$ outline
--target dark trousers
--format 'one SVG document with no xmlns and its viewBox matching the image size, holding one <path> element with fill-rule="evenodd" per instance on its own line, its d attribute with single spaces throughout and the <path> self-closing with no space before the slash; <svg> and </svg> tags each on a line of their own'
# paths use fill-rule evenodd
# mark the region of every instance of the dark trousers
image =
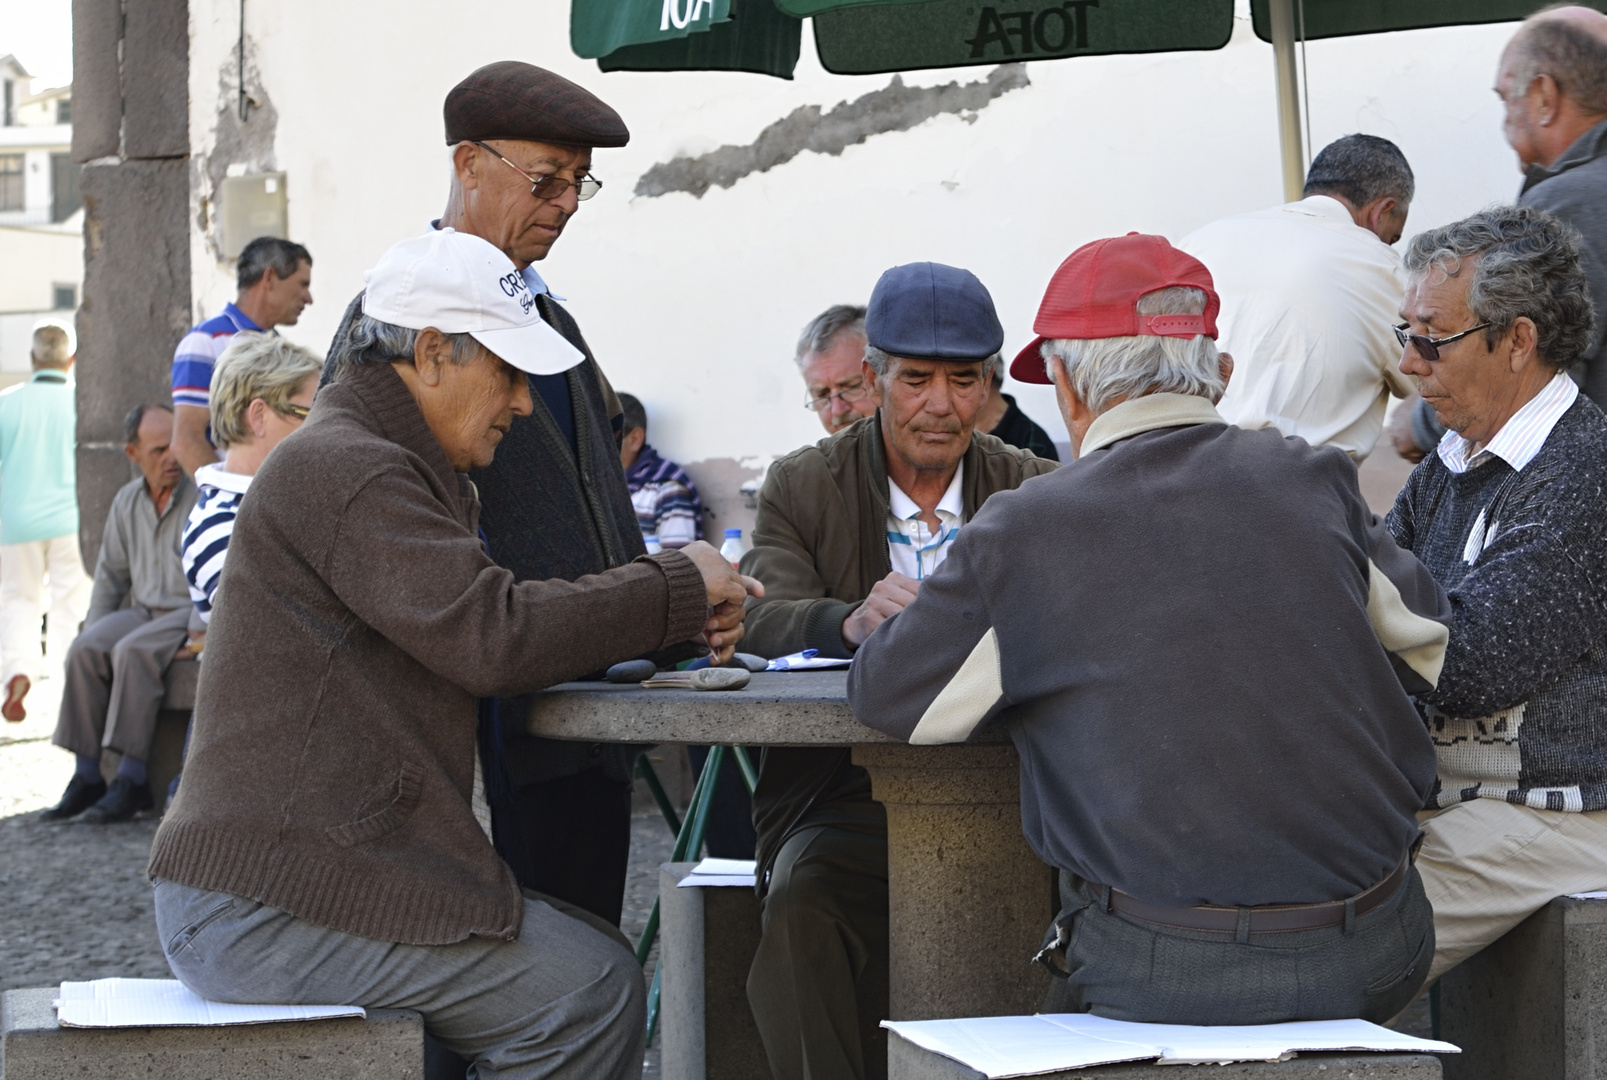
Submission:
<svg viewBox="0 0 1607 1080">
<path fill-rule="evenodd" d="M 889 930 L 886 833 L 825 825 L 800 828 L 784 843 L 774 863 L 762 911 L 762 938 L 746 984 L 748 997 L 775 1080 L 881 1080 L 887 1076 L 886 1033 L 878 1026 L 888 1013 Z"/>
<path fill-rule="evenodd" d="M 1404 1009 L 1424 985 L 1434 953 L 1433 913 L 1414 867 L 1392 897 L 1346 926 L 1301 931 L 1246 934 L 1242 940 L 1232 932 L 1198 931 L 1162 926 L 1106 910 L 1098 890 L 1065 871 L 1061 871 L 1063 909 L 1055 924 L 1066 932 L 1065 963 L 1070 977 L 1053 982 L 1042 1012 L 1089 1012 L 1115 1020 L 1196 1025 L 1249 1025 L 1301 1020 L 1360 1018 L 1383 1024 Z"/>
<path fill-rule="evenodd" d="M 490 794 L 495 847 L 513 871 L 519 886 L 551 896 L 597 915 L 617 927 L 621 920 L 630 846 L 631 784 L 607 776 L 602 769 L 589 769 L 573 775 L 523 785 L 506 794 Z"/>
</svg>

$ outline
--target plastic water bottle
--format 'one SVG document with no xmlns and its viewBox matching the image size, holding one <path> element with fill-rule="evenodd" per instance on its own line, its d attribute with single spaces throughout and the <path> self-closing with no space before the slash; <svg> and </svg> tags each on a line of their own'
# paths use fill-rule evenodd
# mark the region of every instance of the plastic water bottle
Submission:
<svg viewBox="0 0 1607 1080">
<path fill-rule="evenodd" d="M 647 554 L 655 554 L 662 551 L 662 546 L 657 534 L 649 534 L 644 536 L 644 541 Z"/>
<path fill-rule="evenodd" d="M 720 550 L 721 555 L 734 566 L 738 566 L 743 555 L 747 549 L 742 540 L 742 530 L 738 528 L 729 528 L 724 530 L 725 539 Z"/>
</svg>

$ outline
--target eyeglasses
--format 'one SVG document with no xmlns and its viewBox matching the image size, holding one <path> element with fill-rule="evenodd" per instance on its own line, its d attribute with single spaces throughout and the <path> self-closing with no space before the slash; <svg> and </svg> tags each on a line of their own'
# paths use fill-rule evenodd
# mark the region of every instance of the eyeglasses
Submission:
<svg viewBox="0 0 1607 1080">
<path fill-rule="evenodd" d="M 287 403 L 277 407 L 275 411 L 299 421 L 304 421 L 310 415 L 310 407 L 298 405 L 293 403 Z"/>
<path fill-rule="evenodd" d="M 555 175 L 531 176 L 493 148 L 480 140 L 472 140 L 474 144 L 486 150 L 531 183 L 531 194 L 539 200 L 550 201 L 561 197 L 571 185 L 571 181 Z M 603 183 L 587 174 L 581 177 L 575 182 L 578 200 L 585 201 L 596 195 Z"/>
<path fill-rule="evenodd" d="M 1441 347 L 1455 342 L 1479 330 L 1488 328 L 1491 324 L 1484 322 L 1459 333 L 1436 339 L 1423 335 L 1409 334 L 1409 323 L 1400 324 L 1392 327 L 1398 340 L 1404 349 L 1409 345 L 1415 349 L 1423 359 L 1431 363 L 1439 361 Z"/>
<path fill-rule="evenodd" d="M 862 379 L 856 383 L 833 393 L 819 396 L 811 396 L 805 403 L 805 407 L 812 411 L 819 412 L 828 408 L 834 399 L 838 399 L 845 403 L 853 403 L 863 399 L 868 395 L 869 389 Z"/>
</svg>

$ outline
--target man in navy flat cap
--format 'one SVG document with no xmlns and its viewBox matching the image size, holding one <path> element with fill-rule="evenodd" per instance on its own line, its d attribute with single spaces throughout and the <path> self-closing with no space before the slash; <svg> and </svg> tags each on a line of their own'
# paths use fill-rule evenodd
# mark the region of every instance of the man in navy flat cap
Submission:
<svg viewBox="0 0 1607 1080">
<path fill-rule="evenodd" d="M 766 598 L 748 605 L 746 648 L 774 658 L 812 647 L 827 657 L 850 658 L 882 622 L 911 602 L 945 556 L 959 531 L 988 497 L 1056 466 L 974 429 L 1004 337 L 987 288 L 970 272 L 932 262 L 895 267 L 880 277 L 867 308 L 863 375 L 879 400 L 878 411 L 772 465 L 759 495 L 753 548 L 743 559 L 741 571 L 764 582 Z M 764 932 L 748 981 L 748 995 L 776 1080 L 816 1080 L 886 1076 L 886 1046 L 878 1023 L 888 1015 L 888 913 L 886 818 L 863 769 L 851 764 L 849 748 L 765 750 L 754 800 Z"/>
</svg>

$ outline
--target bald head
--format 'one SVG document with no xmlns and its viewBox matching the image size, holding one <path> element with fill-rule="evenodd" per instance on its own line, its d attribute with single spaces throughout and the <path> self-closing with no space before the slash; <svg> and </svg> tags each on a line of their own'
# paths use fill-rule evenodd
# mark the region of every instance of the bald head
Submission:
<svg viewBox="0 0 1607 1080">
<path fill-rule="evenodd" d="M 1527 19 L 1504 50 L 1495 88 L 1505 106 L 1504 133 L 1518 155 L 1521 167 L 1550 166 L 1577 138 L 1607 116 L 1607 15 L 1588 7 L 1569 5 L 1548 8 Z"/>
</svg>

